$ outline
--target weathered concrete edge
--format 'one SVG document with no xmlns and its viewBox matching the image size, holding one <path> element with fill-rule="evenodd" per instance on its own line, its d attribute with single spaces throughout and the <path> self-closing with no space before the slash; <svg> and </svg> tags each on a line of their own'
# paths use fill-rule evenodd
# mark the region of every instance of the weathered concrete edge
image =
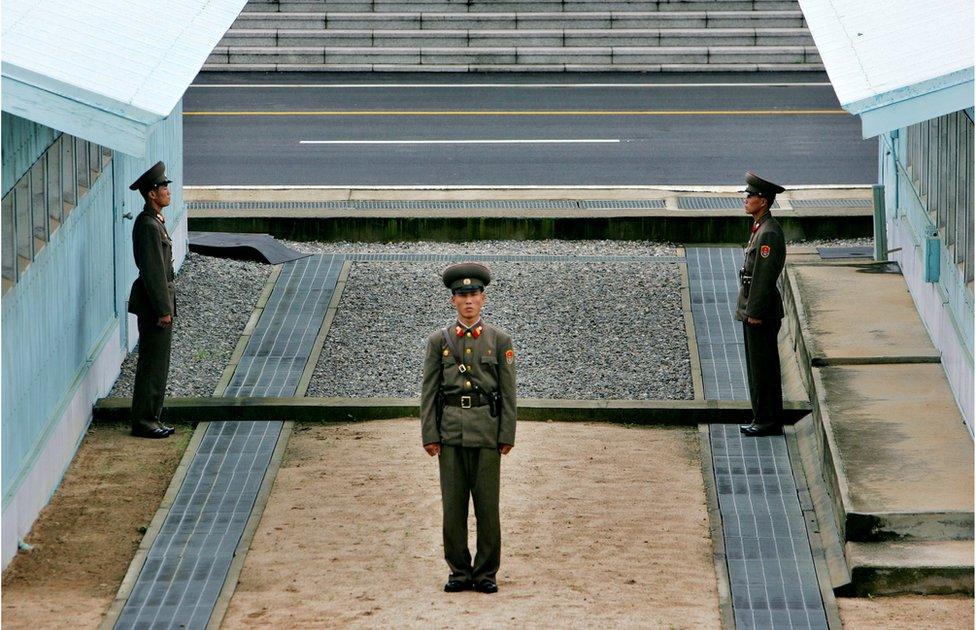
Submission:
<svg viewBox="0 0 976 630">
<path fill-rule="evenodd" d="M 820 535 L 823 528 L 817 515 L 815 495 L 818 489 L 810 484 L 799 441 L 802 432 L 800 428 L 807 418 L 802 421 L 785 429 L 785 438 L 790 457 L 791 466 L 814 563 L 828 627 L 832 630 L 842 630 L 843 626 L 833 589 L 833 577 L 829 560 L 830 550 L 824 547 L 831 542 Z M 843 549 L 838 550 L 841 561 L 843 561 Z M 832 526 L 832 519 L 828 519 L 826 526 Z"/>
<path fill-rule="evenodd" d="M 196 428 L 171 479 L 170 483 L 130 564 L 114 599 L 99 626 L 99 630 L 113 630 L 120 616 L 136 582 L 150 550 L 157 537 L 184 480 L 209 424 L 202 421 Z"/>
<path fill-rule="evenodd" d="M 320 357 L 324 343 L 335 317 L 343 293 L 345 289 L 352 262 L 353 261 L 345 260 L 342 267 L 322 324 L 314 341 L 312 349 L 296 389 L 296 396 L 305 396 L 316 366 Z"/>
<path fill-rule="evenodd" d="M 283 420 L 313 422 L 345 422 L 419 416 L 419 400 L 415 398 L 404 399 L 386 398 L 316 398 L 304 397 L 282 398 L 173 398 L 166 399 L 165 406 L 167 420 L 178 422 L 212 421 Z M 519 419 L 529 421 L 574 421 L 631 424 L 696 425 L 702 423 L 742 423 L 751 419 L 751 406 L 745 401 L 658 400 L 654 401 L 520 399 L 518 405 Z M 95 422 L 123 422 L 128 420 L 131 405 L 129 398 L 103 398 L 96 402 L 93 412 Z M 794 422 L 810 412 L 810 405 L 807 401 L 785 403 L 786 422 Z"/>
<path fill-rule="evenodd" d="M 690 284 L 686 262 L 681 262 L 679 267 L 681 282 L 681 291 L 682 307 L 689 352 L 693 386 L 695 400 L 704 400 L 704 392 L 703 379 L 699 355 L 690 294 Z M 679 255 L 685 256 L 684 248 L 679 248 Z"/>
<path fill-rule="evenodd" d="M 731 585 L 724 542 L 724 534 L 717 490 L 717 484 L 714 473 L 709 430 L 707 424 L 698 424 L 700 444 L 700 462 L 705 492 L 713 560 L 716 576 L 721 627 L 725 630 L 735 630 L 734 612 L 731 595 Z"/>
<path fill-rule="evenodd" d="M 294 422 L 284 422 L 254 503 L 237 546 L 225 580 L 217 599 L 207 625 L 207 630 L 218 630 L 221 626 L 234 593 L 248 552 L 268 501 L 294 426 Z"/>
</svg>

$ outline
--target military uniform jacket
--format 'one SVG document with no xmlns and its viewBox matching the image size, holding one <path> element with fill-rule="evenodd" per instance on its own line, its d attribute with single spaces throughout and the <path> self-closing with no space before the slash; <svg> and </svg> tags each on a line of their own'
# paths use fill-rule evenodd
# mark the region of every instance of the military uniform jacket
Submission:
<svg viewBox="0 0 976 630">
<path fill-rule="evenodd" d="M 155 319 L 167 314 L 176 316 L 175 275 L 172 258 L 172 242 L 163 223 L 158 217 L 154 209 L 147 204 L 142 212 L 136 217 L 133 229 L 133 253 L 139 275 L 132 285 L 129 298 L 128 311 L 142 318 Z"/>
<path fill-rule="evenodd" d="M 421 419 L 423 444 L 438 442 L 448 445 L 469 447 L 496 448 L 501 444 L 514 445 L 516 428 L 516 390 L 515 357 L 511 338 L 509 334 L 482 321 L 472 329 L 482 326 L 480 335 L 465 333 L 458 337 L 459 324 L 453 324 L 446 329 L 467 371 L 460 373 L 454 356 L 440 329 L 428 336 L 424 365 L 421 398 Z M 497 391 L 501 394 L 500 414 L 496 417 L 491 416 L 489 405 L 468 408 L 446 405 L 439 428 L 436 419 L 436 401 L 440 386 L 447 396 L 467 395 L 477 391 L 476 387 L 485 393 Z"/>
<path fill-rule="evenodd" d="M 781 296 L 777 287 L 777 280 L 784 267 L 786 254 L 785 241 L 782 229 L 777 220 L 768 211 L 760 218 L 758 229 L 752 234 L 744 253 L 743 271 L 746 277 L 751 277 L 751 282 L 743 281 L 740 288 L 735 318 L 745 322 L 747 317 L 764 320 L 783 319 L 784 313 Z"/>
</svg>

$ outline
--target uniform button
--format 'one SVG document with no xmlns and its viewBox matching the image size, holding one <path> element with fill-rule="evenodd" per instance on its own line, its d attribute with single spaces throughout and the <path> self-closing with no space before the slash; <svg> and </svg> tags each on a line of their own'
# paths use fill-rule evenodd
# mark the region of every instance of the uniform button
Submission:
<svg viewBox="0 0 976 630">
<path fill-rule="evenodd" d="M 471 348 L 468 348 L 464 350 L 466 354 L 470 354 L 472 353 L 472 349 Z"/>
<path fill-rule="evenodd" d="M 470 388 L 471 386 L 471 382 L 469 381 L 465 381 L 465 386 L 466 388 Z"/>
<path fill-rule="evenodd" d="M 467 364 L 466 369 L 469 371 L 473 370 L 473 366 Z"/>
<path fill-rule="evenodd" d="M 473 336 L 472 335 L 469 331 L 465 336 L 469 338 Z"/>
</svg>

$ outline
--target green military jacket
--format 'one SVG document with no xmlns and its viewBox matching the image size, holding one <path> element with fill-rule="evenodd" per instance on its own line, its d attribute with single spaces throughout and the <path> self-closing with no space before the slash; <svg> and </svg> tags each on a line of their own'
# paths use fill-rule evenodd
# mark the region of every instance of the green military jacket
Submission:
<svg viewBox="0 0 976 630">
<path fill-rule="evenodd" d="M 172 258 L 172 242 L 163 222 L 159 219 L 154 209 L 147 204 L 136 218 L 133 228 L 133 255 L 140 274 L 131 287 L 128 306 L 128 311 L 141 318 L 156 319 L 164 315 L 176 315 L 175 273 Z"/>
<path fill-rule="evenodd" d="M 785 265 L 786 251 L 785 238 L 781 227 L 777 220 L 767 211 L 760 219 L 758 229 L 753 233 L 745 249 L 741 283 L 735 319 L 745 322 L 747 317 L 764 320 L 782 319 L 784 315 L 781 295 L 777 287 L 777 280 Z"/>
<path fill-rule="evenodd" d="M 451 348 L 444 338 L 442 330 L 437 330 L 428 337 L 424 364 L 421 397 L 421 417 L 422 439 L 424 444 L 438 442 L 448 445 L 469 447 L 496 448 L 502 444 L 514 445 L 516 428 L 516 388 L 515 355 L 510 335 L 502 330 L 481 321 L 470 330 L 482 329 L 478 337 L 467 331 L 456 322 L 446 329 L 468 371 L 460 372 Z M 496 417 L 491 416 L 488 405 L 466 408 L 448 405 L 444 407 L 442 419 L 438 427 L 436 415 L 437 395 L 440 387 L 447 396 L 467 395 L 476 390 L 476 386 L 485 393 L 497 391 L 501 394 L 500 414 Z"/>
</svg>

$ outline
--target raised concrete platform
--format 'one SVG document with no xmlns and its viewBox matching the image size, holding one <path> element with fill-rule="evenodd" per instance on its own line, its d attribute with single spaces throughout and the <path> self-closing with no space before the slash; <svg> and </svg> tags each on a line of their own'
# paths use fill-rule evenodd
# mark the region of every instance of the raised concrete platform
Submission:
<svg viewBox="0 0 976 630">
<path fill-rule="evenodd" d="M 807 432 L 807 447 L 816 452 L 816 471 L 826 482 L 829 500 L 818 503 L 818 517 L 839 540 L 847 564 L 835 585 L 852 594 L 972 592 L 973 486 L 973 443 L 947 383 L 946 376 L 896 266 L 882 264 L 832 264 L 792 261 L 788 267 L 785 296 L 792 317 L 790 325 L 808 390 L 814 393 L 814 426 Z"/>
</svg>

